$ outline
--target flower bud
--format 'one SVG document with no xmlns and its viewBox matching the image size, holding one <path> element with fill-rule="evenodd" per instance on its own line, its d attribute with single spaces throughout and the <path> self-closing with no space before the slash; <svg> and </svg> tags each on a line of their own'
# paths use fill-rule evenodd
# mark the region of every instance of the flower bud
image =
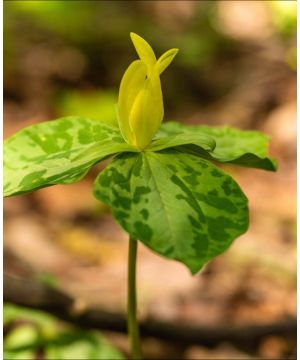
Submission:
<svg viewBox="0 0 300 360">
<path fill-rule="evenodd" d="M 159 128 L 162 121 L 164 112 L 163 105 L 163 99 L 160 80 L 160 75 L 167 67 L 171 62 L 177 53 L 179 49 L 171 49 L 165 53 L 157 60 L 151 47 L 146 41 L 136 34 L 131 33 L 131 38 L 140 59 L 133 61 L 127 69 L 122 79 L 120 86 L 118 104 L 118 120 L 121 133 L 126 142 L 142 150 L 148 145 Z"/>
</svg>

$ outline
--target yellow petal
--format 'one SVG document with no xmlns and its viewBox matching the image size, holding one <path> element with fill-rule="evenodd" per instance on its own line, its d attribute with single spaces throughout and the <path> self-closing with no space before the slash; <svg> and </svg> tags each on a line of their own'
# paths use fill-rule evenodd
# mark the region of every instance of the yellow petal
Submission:
<svg viewBox="0 0 300 360">
<path fill-rule="evenodd" d="M 179 49 L 173 48 L 175 49 L 171 49 L 164 53 L 158 60 L 155 66 L 155 67 L 159 73 L 160 74 L 168 67 L 173 60 L 177 53 L 178 53 Z"/>
<path fill-rule="evenodd" d="M 133 145 L 134 145 L 140 148 L 141 142 L 143 143 L 146 140 L 142 140 L 145 130 L 146 124 L 144 120 L 144 105 L 146 93 L 146 89 L 144 87 L 139 93 L 136 98 L 133 104 L 130 112 L 129 119 L 130 128 L 132 132 L 134 135 L 134 141 Z"/>
<path fill-rule="evenodd" d="M 119 94 L 118 109 L 118 120 L 120 129 L 125 141 L 133 145 L 142 150 L 150 143 L 159 128 L 162 121 L 164 112 L 163 103 L 163 99 L 160 80 L 160 74 L 167 68 L 174 58 L 179 49 L 170 49 L 157 60 L 151 47 L 145 40 L 135 33 L 131 33 L 130 35 L 140 59 L 135 61 L 129 66 L 124 75 L 121 82 Z"/>
<path fill-rule="evenodd" d="M 137 95 L 143 87 L 145 80 L 147 72 L 146 67 L 141 60 L 136 60 L 128 67 L 121 81 L 119 93 L 118 106 L 118 117 L 119 125 L 122 135 L 127 143 L 132 143 L 133 134 L 130 128 L 129 121 L 129 117 L 132 106 L 135 100 Z"/>
<path fill-rule="evenodd" d="M 135 144 L 138 148 L 143 149 L 148 145 L 159 128 L 163 117 L 163 103 L 162 94 L 159 76 L 157 72 L 154 72 L 146 79 L 144 87 L 139 93 L 132 107 L 130 114 L 130 125 L 132 132 L 136 135 Z"/>
<path fill-rule="evenodd" d="M 156 61 L 156 57 L 151 47 L 143 38 L 136 34 L 132 32 L 131 31 L 130 35 L 135 48 L 141 60 L 147 65 L 148 69 L 150 69 L 155 65 Z"/>
</svg>

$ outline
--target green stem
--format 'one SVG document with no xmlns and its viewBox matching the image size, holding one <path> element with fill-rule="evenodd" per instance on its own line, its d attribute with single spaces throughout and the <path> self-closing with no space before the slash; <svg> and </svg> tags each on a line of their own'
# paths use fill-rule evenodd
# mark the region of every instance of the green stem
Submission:
<svg viewBox="0 0 300 360">
<path fill-rule="evenodd" d="M 137 313 L 136 296 L 136 263 L 137 245 L 137 241 L 130 236 L 129 239 L 129 244 L 128 267 L 128 301 L 127 305 L 128 313 L 128 328 L 130 343 L 132 359 L 142 359 L 140 341 L 139 330 L 136 313 Z"/>
</svg>

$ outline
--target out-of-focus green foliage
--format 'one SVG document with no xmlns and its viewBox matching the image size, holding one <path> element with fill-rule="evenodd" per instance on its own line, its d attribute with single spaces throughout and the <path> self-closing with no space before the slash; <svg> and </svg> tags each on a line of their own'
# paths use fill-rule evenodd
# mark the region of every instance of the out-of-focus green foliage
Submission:
<svg viewBox="0 0 300 360">
<path fill-rule="evenodd" d="M 289 0 L 278 0 L 276 1 L 270 1 L 269 4 L 272 10 L 272 15 L 273 21 L 275 25 L 281 33 L 287 37 L 296 33 L 297 23 L 297 1 Z"/>
<path fill-rule="evenodd" d="M 68 360 L 73 359 L 84 360 L 95 359 L 112 360 L 124 359 L 121 353 L 116 349 L 96 331 L 84 331 L 71 328 L 63 324 L 53 317 L 40 311 L 26 309 L 9 304 L 5 304 L 3 313 L 4 315 L 4 324 L 8 332 L 4 339 L 4 358 L 8 360 L 22 359 L 23 360 L 33 360 L 37 358 L 39 354 L 43 354 L 43 358 L 51 360 L 53 359 Z"/>
<path fill-rule="evenodd" d="M 53 274 L 46 272 L 42 272 L 38 274 L 37 275 L 37 280 L 41 283 L 49 287 L 59 289 L 60 287 L 59 279 Z"/>
<path fill-rule="evenodd" d="M 61 116 L 67 116 L 70 114 L 81 116 L 96 120 L 100 120 L 105 123 L 117 126 L 117 119 L 115 111 L 115 105 L 117 98 L 117 94 L 113 91 L 109 90 L 101 91 L 75 91 L 66 91 L 57 97 L 56 105 L 56 109 L 57 113 Z"/>
<path fill-rule="evenodd" d="M 219 6 L 222 2 L 214 1 L 188 2 L 179 2 L 169 5 L 158 2 L 118 1 L 8 1 L 4 3 L 4 29 L 6 38 L 4 51 L 5 67 L 5 74 L 10 73 L 26 72 L 31 63 L 39 62 L 65 61 L 57 56 L 57 49 L 70 48 L 78 52 L 83 59 L 85 66 L 75 83 L 65 85 L 53 80 L 51 84 L 57 93 L 63 93 L 61 102 L 56 103 L 57 115 L 78 114 L 92 118 L 107 118 L 109 122 L 116 120 L 114 110 L 108 103 L 109 97 L 116 91 L 121 77 L 126 69 L 119 64 L 129 64 L 134 58 L 134 51 L 127 46 L 127 34 L 131 31 L 136 32 L 150 41 L 156 53 L 162 52 L 171 45 L 182 50 L 174 63 L 174 71 L 163 75 L 171 86 L 167 89 L 163 88 L 167 114 L 173 116 L 188 108 L 206 106 L 230 92 L 241 77 L 240 59 L 247 51 L 247 42 L 241 43 L 227 33 L 219 17 Z M 295 48 L 289 45 L 295 35 L 296 23 L 295 5 L 290 1 L 271 1 L 264 4 L 268 12 L 269 32 L 286 50 L 285 62 L 295 70 Z M 88 91 L 81 93 L 71 90 L 70 95 L 63 89 L 72 87 L 88 89 L 102 89 L 98 102 L 96 92 Z M 61 69 L 69 64 L 55 65 Z M 46 49 L 47 54 L 42 58 L 41 53 Z M 112 104 L 117 103 L 117 96 L 112 100 Z M 77 67 L 76 60 L 70 66 Z M 260 14 L 251 13 L 250 18 Z M 102 92 L 109 88 L 107 95 Z M 41 71 L 44 77 L 46 72 Z M 100 107 L 105 110 L 99 111 Z"/>
<path fill-rule="evenodd" d="M 29 19 L 38 25 L 44 28 L 47 28 L 57 33 L 66 34 L 70 36 L 75 32 L 77 39 L 79 35 L 86 37 L 86 32 L 79 31 L 84 29 L 86 31 L 91 21 L 91 6 L 82 6 L 81 2 L 55 1 L 32 1 L 14 1 L 6 7 L 10 7 L 13 12 L 25 15 Z M 67 13 L 68 18 L 73 19 L 73 21 L 68 23 L 65 22 L 65 18 L 61 16 L 63 13 Z"/>
<path fill-rule="evenodd" d="M 129 21 L 127 16 L 121 16 L 121 11 L 125 10 L 130 17 L 130 8 L 134 10 L 134 6 L 127 8 L 126 4 L 115 4 L 109 1 L 62 1 L 58 0 L 50 1 L 34 1 L 20 1 L 13 1 L 11 5 L 7 5 L 18 17 L 18 14 L 37 26 L 57 34 L 76 43 L 89 43 L 101 38 L 106 38 L 109 33 L 114 37 L 121 33 L 121 30 L 127 28 Z M 116 27 L 114 21 L 110 27 L 109 24 L 114 17 L 119 19 Z"/>
<path fill-rule="evenodd" d="M 18 44 L 18 38 L 22 37 L 22 47 L 33 49 L 36 44 L 59 39 L 69 45 L 75 46 L 86 56 L 89 68 L 93 73 L 88 75 L 97 87 L 117 86 L 120 78 L 125 69 L 119 64 L 132 62 L 135 52 L 126 47 L 128 31 L 135 31 L 151 41 L 155 52 L 162 53 L 172 42 L 173 46 L 182 49 L 182 55 L 178 57 L 175 67 L 182 69 L 177 73 L 178 81 L 172 74 L 166 75 L 174 81 L 174 90 L 166 94 L 167 99 L 173 99 L 173 106 L 177 104 L 176 98 L 181 96 L 183 100 L 191 96 L 197 96 L 192 88 L 186 88 L 178 85 L 185 82 L 187 69 L 192 69 L 198 71 L 190 77 L 197 83 L 201 80 L 205 67 L 210 65 L 223 52 L 231 51 L 231 41 L 212 25 L 215 12 L 215 4 L 211 2 L 204 2 L 196 6 L 190 22 L 181 31 L 176 31 L 163 26 L 163 22 L 154 16 L 150 16 L 145 3 L 126 1 L 122 2 L 92 1 L 15 1 L 4 4 L 4 11 L 10 18 L 10 33 L 15 35 L 17 40 L 12 45 L 12 51 Z M 17 64 L 22 61 L 17 51 L 14 60 Z M 209 95 L 206 90 L 204 96 Z"/>
<path fill-rule="evenodd" d="M 272 19 L 275 26 L 279 33 L 286 39 L 287 43 L 287 48 L 285 52 L 285 60 L 292 70 L 296 70 L 297 66 L 297 51 L 296 46 L 293 40 L 296 36 L 297 28 L 297 1 L 288 0 L 282 1 L 271 1 L 268 3 L 271 9 L 272 13 Z"/>
<path fill-rule="evenodd" d="M 46 331 L 49 331 L 49 329 L 54 329 L 54 325 L 55 323 L 54 318 L 46 313 L 39 311 L 35 311 L 25 308 L 20 307 L 10 304 L 5 304 L 3 310 L 3 320 L 4 326 L 8 325 L 10 322 L 15 321 L 21 319 L 29 319 L 32 321 L 44 326 L 47 326 L 48 330 Z"/>
</svg>

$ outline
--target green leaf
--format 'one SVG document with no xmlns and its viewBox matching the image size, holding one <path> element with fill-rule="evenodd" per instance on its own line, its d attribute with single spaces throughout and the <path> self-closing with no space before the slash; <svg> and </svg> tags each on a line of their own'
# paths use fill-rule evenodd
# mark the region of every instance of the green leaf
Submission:
<svg viewBox="0 0 300 360">
<path fill-rule="evenodd" d="M 185 146 L 181 148 L 182 151 L 187 152 L 204 157 L 210 160 L 215 160 L 222 163 L 229 163 L 249 167 L 257 168 L 272 171 L 276 171 L 277 167 L 276 161 L 268 156 L 268 149 L 269 137 L 261 132 L 255 131 L 246 131 L 228 127 L 189 126 L 173 122 L 169 122 L 162 125 L 157 137 L 163 137 L 183 133 L 187 135 L 194 136 L 196 134 L 210 136 L 215 140 L 216 144 L 214 151 L 209 154 L 203 152 L 192 145 Z"/>
<path fill-rule="evenodd" d="M 213 151 L 216 145 L 215 140 L 210 136 L 199 134 L 188 134 L 183 133 L 164 137 L 153 141 L 148 148 L 144 149 L 151 151 L 158 151 L 173 147 L 185 145 L 193 145 L 207 151 Z"/>
<path fill-rule="evenodd" d="M 5 141 L 4 146 L 4 196 L 8 196 L 26 193 L 43 187 L 58 184 L 68 184 L 76 181 L 82 178 L 93 165 L 111 155 L 123 151 L 135 151 L 131 146 L 125 143 L 118 129 L 107 124 L 84 118 L 74 116 L 37 124 L 26 128 L 20 131 Z"/>
<path fill-rule="evenodd" d="M 109 166 L 97 177 L 94 187 L 94 194 L 96 198 L 111 206 L 114 217 L 128 233 L 162 256 L 180 261 L 188 266 L 192 273 L 196 273 L 210 260 L 227 249 L 235 238 L 244 233 L 248 227 L 248 214 L 247 199 L 237 184 L 232 178 L 209 162 L 204 159 L 172 149 L 159 152 L 145 152 L 137 154 L 130 153 L 118 155 Z"/>
</svg>

